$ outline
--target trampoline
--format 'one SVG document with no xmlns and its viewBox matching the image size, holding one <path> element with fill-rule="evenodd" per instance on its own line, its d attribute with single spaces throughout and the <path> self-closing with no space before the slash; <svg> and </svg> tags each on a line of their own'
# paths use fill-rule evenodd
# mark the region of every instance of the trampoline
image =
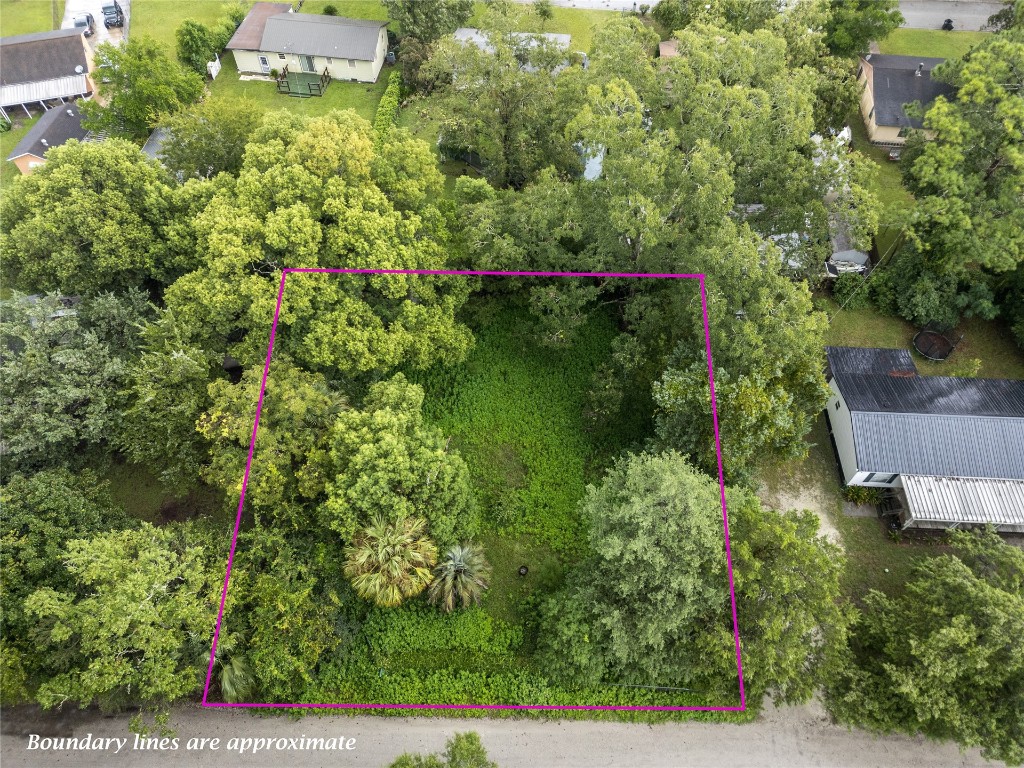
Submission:
<svg viewBox="0 0 1024 768">
<path fill-rule="evenodd" d="M 955 349 L 959 342 L 963 338 L 962 334 L 957 341 L 953 341 L 950 335 L 932 327 L 925 327 L 916 334 L 913 339 L 913 345 L 916 351 L 924 357 L 933 361 L 945 361 Z"/>
</svg>

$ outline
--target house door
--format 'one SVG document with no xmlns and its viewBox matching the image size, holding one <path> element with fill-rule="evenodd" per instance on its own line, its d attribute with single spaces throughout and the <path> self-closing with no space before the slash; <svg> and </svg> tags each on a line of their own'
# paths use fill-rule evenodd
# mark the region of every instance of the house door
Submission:
<svg viewBox="0 0 1024 768">
<path fill-rule="evenodd" d="M 311 73 L 315 71 L 314 60 L 312 56 L 300 55 L 299 58 L 302 71 Z"/>
<path fill-rule="evenodd" d="M 262 73 L 270 73 L 270 66 L 269 61 L 267 57 L 259 54 L 258 59 L 260 67 Z"/>
</svg>

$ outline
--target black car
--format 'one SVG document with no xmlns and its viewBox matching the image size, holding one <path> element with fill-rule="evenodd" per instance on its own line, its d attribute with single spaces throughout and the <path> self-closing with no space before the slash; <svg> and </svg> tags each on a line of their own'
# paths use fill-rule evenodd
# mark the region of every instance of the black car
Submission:
<svg viewBox="0 0 1024 768">
<path fill-rule="evenodd" d="M 114 27 L 123 27 L 125 21 L 122 9 L 116 0 L 111 0 L 111 2 L 104 4 L 102 8 L 104 19 L 104 24 L 107 29 Z"/>
<path fill-rule="evenodd" d="M 84 36 L 89 37 L 93 35 L 95 31 L 95 25 L 94 18 L 91 13 L 83 13 L 73 17 L 73 26 L 78 29 L 82 29 Z"/>
</svg>

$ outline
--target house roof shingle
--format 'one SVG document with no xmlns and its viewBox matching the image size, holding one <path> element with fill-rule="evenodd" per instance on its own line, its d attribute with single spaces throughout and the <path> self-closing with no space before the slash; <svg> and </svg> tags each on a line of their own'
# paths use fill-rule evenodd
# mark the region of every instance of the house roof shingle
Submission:
<svg viewBox="0 0 1024 768">
<path fill-rule="evenodd" d="M 1024 479 L 1024 381 L 931 376 L 918 376 L 908 350 L 826 347 L 831 372 L 851 414 L 858 467 L 861 471 L 953 477 Z"/>
<path fill-rule="evenodd" d="M 90 133 L 81 125 L 81 113 L 75 104 L 65 104 L 60 107 L 48 110 L 31 128 L 7 157 L 8 161 L 27 154 L 42 158 L 48 149 L 65 144 L 70 139 L 84 140 Z"/>
<path fill-rule="evenodd" d="M 871 54 L 864 59 L 872 66 L 872 88 L 874 100 L 874 119 L 877 125 L 921 128 L 923 124 L 921 120 L 909 117 L 904 110 L 904 105 L 916 101 L 927 107 L 938 95 L 950 96 L 955 90 L 949 85 L 932 79 L 931 71 L 946 60 L 939 58 L 925 58 L 909 56 Z M 923 63 L 922 76 L 917 76 L 916 71 Z"/>
<path fill-rule="evenodd" d="M 3 64 L 0 74 L 0 85 L 6 86 L 57 79 L 82 74 L 88 71 L 88 62 L 81 29 L 66 29 L 0 38 L 0 54 Z M 75 71 L 80 66 L 82 71 Z"/>
<path fill-rule="evenodd" d="M 273 16 L 288 12 L 292 9 L 290 3 L 257 2 L 252 7 L 226 46 L 227 50 L 261 50 L 260 46 L 267 20 Z"/>
<path fill-rule="evenodd" d="M 379 37 L 379 30 L 389 22 L 305 14 L 284 13 L 267 18 L 259 50 L 283 53 L 371 61 L 375 60 Z"/>
</svg>

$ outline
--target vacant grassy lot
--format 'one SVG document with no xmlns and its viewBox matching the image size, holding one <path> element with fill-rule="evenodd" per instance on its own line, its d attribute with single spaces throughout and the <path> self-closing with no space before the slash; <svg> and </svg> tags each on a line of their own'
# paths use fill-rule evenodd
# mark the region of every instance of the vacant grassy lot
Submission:
<svg viewBox="0 0 1024 768">
<path fill-rule="evenodd" d="M 894 30 L 886 39 L 879 42 L 880 53 L 895 55 L 913 55 L 925 57 L 948 58 L 960 58 L 974 46 L 986 38 L 991 33 L 963 31 L 946 32 L 939 30 L 902 29 Z"/>
<path fill-rule="evenodd" d="M 217 23 L 224 15 L 224 4 L 218 0 L 131 0 L 130 37 L 136 37 L 146 35 L 156 40 L 173 59 L 176 55 L 175 31 L 184 20 L 190 19 L 206 24 Z"/>
<path fill-rule="evenodd" d="M 0 36 L 10 36 L 58 29 L 64 14 L 64 0 L 0 0 Z"/>
<path fill-rule="evenodd" d="M 11 130 L 0 134 L 0 195 L 4 194 L 9 186 L 21 175 L 19 170 L 13 163 L 6 160 L 7 157 L 32 126 L 38 120 L 38 116 L 30 119 L 21 112 L 20 118 L 16 110 L 21 108 L 9 108 L 8 113 L 13 120 L 13 126 Z"/>
</svg>

